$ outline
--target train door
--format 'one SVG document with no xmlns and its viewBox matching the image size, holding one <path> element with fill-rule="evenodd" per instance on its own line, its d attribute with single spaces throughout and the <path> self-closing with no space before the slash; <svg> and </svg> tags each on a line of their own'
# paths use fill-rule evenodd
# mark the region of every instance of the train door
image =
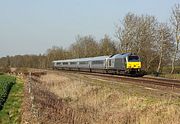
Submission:
<svg viewBox="0 0 180 124">
<path fill-rule="evenodd" d="M 108 59 L 106 57 L 105 62 L 105 69 L 108 69 Z"/>
<path fill-rule="evenodd" d="M 112 60 L 110 58 L 108 61 L 108 66 L 111 67 L 112 65 Z"/>
</svg>

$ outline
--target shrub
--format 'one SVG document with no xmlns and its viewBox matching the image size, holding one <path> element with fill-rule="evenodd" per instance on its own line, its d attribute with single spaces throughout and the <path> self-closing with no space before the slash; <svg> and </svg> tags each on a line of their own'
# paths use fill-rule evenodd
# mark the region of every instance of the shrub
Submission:
<svg viewBox="0 0 180 124">
<path fill-rule="evenodd" d="M 0 75 L 0 111 L 2 109 L 3 105 L 5 102 L 7 98 L 9 93 L 12 86 L 16 81 L 16 78 L 14 77 L 4 75 Z"/>
</svg>

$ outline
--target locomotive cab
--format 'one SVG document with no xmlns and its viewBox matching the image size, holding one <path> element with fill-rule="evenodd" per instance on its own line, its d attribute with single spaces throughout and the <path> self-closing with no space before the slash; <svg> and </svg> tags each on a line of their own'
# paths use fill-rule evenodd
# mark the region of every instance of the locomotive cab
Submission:
<svg viewBox="0 0 180 124">
<path fill-rule="evenodd" d="M 126 57 L 126 63 L 127 61 L 126 65 L 127 71 L 130 73 L 135 73 L 139 72 L 141 68 L 141 64 L 139 56 L 135 55 L 131 55 Z"/>
</svg>

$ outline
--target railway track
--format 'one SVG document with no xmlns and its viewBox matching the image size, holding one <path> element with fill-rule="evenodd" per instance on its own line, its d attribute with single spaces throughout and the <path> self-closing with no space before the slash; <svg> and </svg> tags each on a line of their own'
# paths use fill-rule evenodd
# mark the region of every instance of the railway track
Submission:
<svg viewBox="0 0 180 124">
<path fill-rule="evenodd" d="M 85 72 L 81 72 L 73 71 L 63 70 L 63 72 L 74 73 L 78 74 L 89 75 L 101 77 L 104 77 L 118 80 L 119 81 L 132 82 L 140 84 L 143 84 L 154 85 L 168 87 L 173 89 L 176 88 L 180 88 L 180 80 L 177 80 L 164 78 L 146 77 L 133 77 L 125 76 L 115 75 L 109 74 L 95 73 Z M 43 72 L 37 72 L 37 75 L 36 72 L 33 72 L 33 75 L 36 76 L 40 76 L 42 73 L 42 75 L 48 73 L 46 72 L 51 70 L 47 70 Z M 55 72 L 60 72 L 58 71 L 52 71 Z M 38 78 L 34 79 L 37 80 L 37 79 Z"/>
<path fill-rule="evenodd" d="M 180 80 L 169 79 L 163 78 L 146 77 L 131 77 L 123 76 L 115 75 L 107 74 L 91 73 L 83 72 L 79 72 L 77 73 L 88 75 L 92 75 L 96 76 L 105 77 L 109 78 L 114 79 L 125 81 L 138 83 L 143 84 L 151 84 L 160 86 L 169 87 L 174 89 L 175 88 L 180 88 Z"/>
</svg>

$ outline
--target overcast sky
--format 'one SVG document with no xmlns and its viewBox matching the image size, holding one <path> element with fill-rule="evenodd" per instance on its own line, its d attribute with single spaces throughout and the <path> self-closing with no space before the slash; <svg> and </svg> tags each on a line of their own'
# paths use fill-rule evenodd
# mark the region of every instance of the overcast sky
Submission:
<svg viewBox="0 0 180 124">
<path fill-rule="evenodd" d="M 168 22 L 171 12 L 171 10 L 175 3 L 180 3 L 180 0 L 0 0 L 0 57 L 9 55 L 26 54 L 34 54 L 45 53 L 45 51 L 53 46 L 62 46 L 66 48 L 75 41 L 75 38 L 78 34 L 82 36 L 87 35 L 92 35 L 98 40 L 106 34 L 113 38 L 115 33 L 115 24 L 118 24 L 128 12 L 132 12 L 138 14 L 144 14 L 153 15 L 157 17 L 159 21 Z"/>
</svg>

